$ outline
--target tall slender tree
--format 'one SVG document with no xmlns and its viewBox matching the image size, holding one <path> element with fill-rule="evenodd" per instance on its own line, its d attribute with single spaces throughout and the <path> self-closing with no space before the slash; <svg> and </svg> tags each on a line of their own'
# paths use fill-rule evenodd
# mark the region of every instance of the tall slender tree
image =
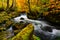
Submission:
<svg viewBox="0 0 60 40">
<path fill-rule="evenodd" d="M 0 0 L 1 2 L 1 6 L 0 11 L 4 11 L 4 5 L 3 7 L 4 1 L 5 0 Z"/>
<path fill-rule="evenodd" d="M 14 9 L 16 5 L 16 0 L 12 0 L 12 5 Z"/>
<path fill-rule="evenodd" d="M 28 0 L 28 2 L 29 12 L 31 13 L 30 2 L 30 0 Z"/>
<path fill-rule="evenodd" d="M 2 1 L 2 8 L 3 6 L 4 0 L 0 0 Z"/>
<path fill-rule="evenodd" d="M 16 7 L 16 0 L 12 0 L 12 4 L 10 8 L 12 10 L 10 11 L 14 11 Z"/>
<path fill-rule="evenodd" d="M 7 8 L 6 8 L 8 11 L 9 7 L 9 0 L 7 0 Z"/>
</svg>

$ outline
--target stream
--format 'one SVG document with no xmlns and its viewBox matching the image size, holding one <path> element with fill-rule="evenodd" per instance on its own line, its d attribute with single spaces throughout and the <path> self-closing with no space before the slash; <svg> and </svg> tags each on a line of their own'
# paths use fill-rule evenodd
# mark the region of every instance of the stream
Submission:
<svg viewBox="0 0 60 40">
<path fill-rule="evenodd" d="M 26 14 L 22 14 L 18 17 L 14 18 L 14 20 L 17 24 L 17 21 L 19 23 L 21 21 L 31 23 L 34 25 L 34 34 L 37 36 L 42 38 L 42 40 L 46 39 L 47 37 L 49 40 L 53 40 L 56 36 L 60 36 L 60 30 L 58 30 L 54 28 L 53 27 L 52 32 L 44 31 L 40 28 L 44 28 L 46 26 L 55 27 L 50 25 L 49 24 L 49 23 L 43 20 L 36 20 L 28 19 Z M 24 18 L 24 20 L 20 20 L 20 18 Z M 9 30 L 13 29 L 11 28 L 9 29 L 7 30 Z M 14 35 L 13 33 L 12 35 Z M 43 37 L 43 35 L 44 35 L 44 36 Z M 46 37 L 45 38 L 45 36 L 46 36 Z"/>
</svg>

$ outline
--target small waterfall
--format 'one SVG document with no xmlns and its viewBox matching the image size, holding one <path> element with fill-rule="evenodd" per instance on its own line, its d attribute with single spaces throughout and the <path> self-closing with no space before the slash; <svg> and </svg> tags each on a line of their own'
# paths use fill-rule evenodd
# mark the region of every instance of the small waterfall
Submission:
<svg viewBox="0 0 60 40">
<path fill-rule="evenodd" d="M 47 22 L 40 20 L 42 21 L 28 19 L 25 13 L 24 15 L 22 14 L 18 17 L 14 18 L 14 21 L 17 22 L 23 21 L 31 23 L 34 25 L 34 29 L 36 34 L 38 35 L 36 36 L 42 36 L 43 38 L 45 37 L 41 35 L 42 33 L 50 39 L 48 40 L 53 40 L 56 36 L 60 36 L 60 30 L 55 29 L 57 30 L 55 30 L 54 28 L 52 32 L 50 32 L 44 31 L 40 28 L 46 26 L 50 26 Z M 20 20 L 20 18 L 24 18 L 24 20 Z"/>
</svg>

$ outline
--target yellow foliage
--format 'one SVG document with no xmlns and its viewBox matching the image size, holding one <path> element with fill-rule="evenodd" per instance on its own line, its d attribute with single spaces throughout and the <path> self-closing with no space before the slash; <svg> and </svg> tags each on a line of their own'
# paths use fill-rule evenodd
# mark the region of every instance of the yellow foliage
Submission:
<svg viewBox="0 0 60 40">
<path fill-rule="evenodd" d="M 6 9 L 7 5 L 7 0 L 0 0 L 0 8 L 4 7 L 2 8 Z M 12 0 L 9 0 L 9 8 L 12 4 Z M 3 5 L 3 6 L 2 7 L 2 5 Z"/>
</svg>

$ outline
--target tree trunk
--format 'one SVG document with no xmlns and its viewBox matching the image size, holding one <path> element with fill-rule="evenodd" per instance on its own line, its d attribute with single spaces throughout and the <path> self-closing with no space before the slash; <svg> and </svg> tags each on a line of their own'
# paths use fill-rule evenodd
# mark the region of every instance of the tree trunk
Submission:
<svg viewBox="0 0 60 40">
<path fill-rule="evenodd" d="M 9 0 L 7 0 L 7 11 L 9 8 Z"/>
<path fill-rule="evenodd" d="M 16 0 L 12 0 L 12 5 L 14 9 L 16 6 Z"/>
<path fill-rule="evenodd" d="M 0 0 L 2 1 L 2 8 L 3 6 L 4 0 Z"/>
<path fill-rule="evenodd" d="M 30 0 L 28 0 L 28 3 L 29 11 L 31 14 L 30 4 Z"/>
<path fill-rule="evenodd" d="M 7 0 L 7 8 L 9 8 L 9 0 Z"/>
<path fill-rule="evenodd" d="M 12 4 L 10 8 L 12 10 L 10 11 L 14 11 L 16 7 L 16 0 L 12 0 Z"/>
</svg>

